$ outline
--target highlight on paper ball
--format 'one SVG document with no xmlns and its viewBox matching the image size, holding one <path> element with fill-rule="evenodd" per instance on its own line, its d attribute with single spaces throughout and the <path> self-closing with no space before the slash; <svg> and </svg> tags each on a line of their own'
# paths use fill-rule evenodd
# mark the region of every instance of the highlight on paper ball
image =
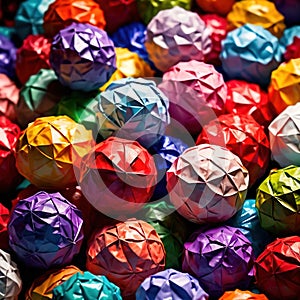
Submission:
<svg viewBox="0 0 300 300">
<path fill-rule="evenodd" d="M 221 300 L 242 300 L 240 299 L 247 300 L 268 300 L 268 298 L 263 294 L 258 294 L 247 290 L 247 291 L 236 289 L 233 291 L 227 291 L 218 299 Z"/>
</svg>

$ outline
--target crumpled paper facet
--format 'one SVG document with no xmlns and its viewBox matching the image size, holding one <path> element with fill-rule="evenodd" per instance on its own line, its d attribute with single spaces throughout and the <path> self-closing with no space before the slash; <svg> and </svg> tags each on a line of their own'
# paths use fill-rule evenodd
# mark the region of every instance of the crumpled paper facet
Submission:
<svg viewBox="0 0 300 300">
<path fill-rule="evenodd" d="M 56 117 L 53 116 L 49 117 L 38 118 L 33 122 L 29 124 L 27 128 L 22 134 L 19 139 L 16 150 L 16 165 L 20 173 L 33 184 L 42 188 L 53 188 L 62 189 L 72 184 L 76 184 L 76 178 L 74 172 L 74 168 L 78 167 L 83 156 L 88 153 L 94 144 L 91 131 L 86 130 L 84 126 L 75 122 L 67 116 L 60 116 Z"/>
<path fill-rule="evenodd" d="M 0 204 L 0 249 L 8 249 L 8 230 L 7 228 L 10 216 L 10 212 L 1 202 Z"/>
<path fill-rule="evenodd" d="M 256 206 L 258 210 L 260 222 L 262 228 L 277 236 L 281 236 L 283 235 L 288 236 L 294 234 L 300 234 L 300 221 L 299 217 L 300 209 L 300 185 L 299 181 L 300 171 L 300 167 L 291 165 L 285 168 L 271 171 L 270 175 L 261 183 L 257 190 L 256 201 Z"/>
<path fill-rule="evenodd" d="M 244 291 L 237 289 L 233 291 L 228 291 L 223 294 L 219 299 L 220 300 L 242 300 L 240 299 L 247 300 L 268 300 L 268 298 L 263 294 L 256 294 L 249 291 Z"/>
<path fill-rule="evenodd" d="M 21 291 L 22 285 L 22 281 L 19 272 L 18 268 L 15 262 L 12 261 L 11 258 L 10 254 L 0 249 L 0 298 L 2 299 L 9 300 L 13 300 L 18 299 L 18 295 Z"/>
<path fill-rule="evenodd" d="M 9 78 L 14 79 L 15 73 L 16 53 L 17 50 L 15 45 L 5 36 L 4 35 L 0 35 L 0 58 L 1 56 L 0 65 L 0 74 L 4 74 L 8 76 Z"/>
<path fill-rule="evenodd" d="M 200 284 L 212 298 L 220 297 L 226 290 L 231 290 L 237 288 L 247 289 L 252 278 L 253 274 L 254 256 L 252 247 L 250 242 L 239 229 L 228 226 L 221 226 L 219 227 L 195 232 L 184 245 L 185 251 L 183 262 L 183 271 L 189 273 L 193 276 L 198 279 Z"/>
<path fill-rule="evenodd" d="M 168 299 L 203 300 L 208 300 L 208 295 L 201 287 L 196 279 L 187 273 L 183 273 L 173 269 L 167 269 L 146 278 L 143 282 L 138 289 L 136 293 L 136 299 L 142 300 L 147 299 L 163 300 Z"/>
<path fill-rule="evenodd" d="M 74 90 L 89 91 L 97 90 L 108 81 L 116 69 L 116 56 L 113 43 L 105 31 L 89 24 L 79 23 L 74 23 L 61 30 L 54 38 L 51 46 L 50 59 L 50 63 L 56 74 L 60 82 L 65 86 L 69 87 Z"/>
<path fill-rule="evenodd" d="M 127 140 L 116 137 L 111 137 L 98 144 L 82 159 L 79 178 L 80 185 L 84 194 L 90 203 L 99 211 L 109 216 L 117 217 L 124 214 L 131 214 L 141 208 L 145 202 L 149 201 L 153 193 L 156 184 L 157 172 L 154 160 L 150 154 L 136 141 Z"/>
<path fill-rule="evenodd" d="M 147 148 L 153 145 L 165 132 L 166 127 L 170 121 L 168 110 L 169 104 L 168 98 L 158 89 L 153 81 L 140 78 L 126 78 L 114 82 L 102 93 L 97 97 L 99 101 L 96 111 L 99 127 L 99 133 L 104 139 L 112 135 L 127 139 L 136 140 L 140 142 L 142 146 Z"/>
<path fill-rule="evenodd" d="M 266 296 L 273 300 L 292 299 L 298 299 L 300 294 L 300 236 L 291 236 L 290 237 L 278 239 L 268 245 L 264 252 L 259 256 L 255 263 L 255 271 L 256 283 L 259 289 L 266 294 Z"/>
<path fill-rule="evenodd" d="M 44 270 L 69 264 L 77 253 L 79 253 L 81 245 L 83 241 L 83 221 L 81 212 L 72 204 L 58 193 L 49 194 L 45 192 L 39 192 L 34 195 L 26 199 L 20 200 L 12 213 L 8 227 L 9 237 L 9 244 L 20 261 L 30 268 Z"/>
<path fill-rule="evenodd" d="M 293 42 L 295 37 L 296 38 L 300 38 L 300 25 L 296 26 L 293 26 L 284 30 L 283 36 L 281 37 L 279 41 L 281 50 L 281 53 L 284 54 L 288 46 L 289 47 Z"/>
<path fill-rule="evenodd" d="M 203 61 L 206 54 L 210 53 L 212 45 L 210 37 L 211 33 L 211 30 L 207 28 L 203 20 L 197 14 L 177 6 L 173 8 L 161 11 L 154 17 L 148 25 L 147 29 L 145 45 L 150 59 L 159 70 L 164 72 L 179 62 L 193 60 Z"/>
<path fill-rule="evenodd" d="M 101 230 L 97 230 L 91 239 L 88 246 L 86 267 L 92 273 L 100 275 L 104 275 L 112 282 L 120 287 L 123 297 L 133 295 L 143 280 L 151 275 L 163 270 L 165 265 L 165 259 L 166 253 L 162 242 L 158 235 L 152 226 L 145 222 L 139 220 L 131 219 L 124 222 L 122 222 L 115 225 L 106 227 Z"/>
<path fill-rule="evenodd" d="M 285 52 L 284 55 L 284 59 L 287 61 L 291 60 L 289 59 L 300 58 L 300 36 L 298 37 L 294 37 L 294 39 L 292 43 L 287 47 Z"/>
<path fill-rule="evenodd" d="M 77 273 L 84 273 L 75 266 L 71 265 L 64 268 L 56 270 L 50 270 L 34 280 L 28 291 L 26 292 L 26 296 L 25 300 L 49 300 L 53 299 L 53 289 L 66 281 L 70 278 Z"/>
<path fill-rule="evenodd" d="M 42 35 L 29 35 L 23 42 L 22 46 L 17 50 L 16 70 L 16 74 L 18 78 L 22 85 L 23 85 L 27 82 L 31 75 L 37 74 L 41 69 L 51 69 L 50 65 L 49 58 L 51 44 L 50 40 L 49 40 Z"/>
<path fill-rule="evenodd" d="M 225 147 L 239 157 L 249 173 L 250 180 L 249 187 L 253 186 L 265 173 L 269 165 L 270 157 L 270 147 L 268 138 L 264 132 L 264 128 L 260 125 L 249 115 L 225 114 L 207 124 L 203 129 L 197 140 L 196 144 L 204 144 L 202 143 L 219 145 Z"/>
<path fill-rule="evenodd" d="M 170 100 L 170 109 L 169 107 L 170 116 L 182 125 L 193 135 L 198 135 L 200 132 L 202 127 L 218 116 L 224 113 L 224 109 L 227 92 L 227 87 L 224 81 L 222 74 L 216 71 L 214 66 L 194 60 L 186 62 L 180 62 L 169 69 L 163 76 L 163 80 L 159 87 Z"/>
<path fill-rule="evenodd" d="M 261 26 L 267 30 L 272 34 L 278 38 L 281 37 L 285 29 L 284 17 L 276 8 L 275 4 L 270 1 L 264 0 L 244 0 L 235 3 L 227 16 L 229 30 L 232 30 L 248 23 L 256 25 Z"/>
<path fill-rule="evenodd" d="M 92 0 L 55 0 L 49 7 L 44 16 L 44 22 L 43 24 L 45 32 L 47 36 L 53 37 L 62 29 L 68 26 L 73 22 L 82 23 L 87 23 L 102 29 L 105 27 L 106 23 L 103 12 L 98 3 Z"/>
<path fill-rule="evenodd" d="M 214 13 L 220 15 L 225 16 L 231 11 L 232 7 L 235 2 L 235 0 L 225 0 L 227 1 L 221 0 L 196 0 L 197 5 L 206 13 Z"/>
<path fill-rule="evenodd" d="M 275 118 L 268 128 L 269 132 L 270 143 L 270 147 L 273 159 L 278 162 L 281 167 L 286 167 L 290 165 L 300 165 L 300 151 L 299 147 L 300 141 L 300 104 L 299 102 L 294 105 L 290 105 Z"/>
<path fill-rule="evenodd" d="M 287 106 L 295 104 L 300 101 L 300 58 L 292 59 L 286 63 L 282 63 L 277 69 L 272 72 L 271 81 L 268 89 L 269 97 L 272 101 L 272 104 L 276 110 L 277 114 L 281 113 Z"/>
<path fill-rule="evenodd" d="M 248 172 L 242 164 L 240 159 L 230 151 L 225 148 L 218 146 L 206 144 L 202 144 L 187 149 L 180 155 L 167 172 L 167 188 L 171 201 L 176 208 L 178 212 L 188 220 L 197 223 L 213 223 L 225 221 L 234 215 L 242 206 L 246 196 L 249 180 Z"/>
<path fill-rule="evenodd" d="M 263 27 L 251 24 L 246 24 L 228 33 L 226 37 L 222 42 L 222 50 L 220 56 L 223 68 L 229 79 L 240 79 L 259 84 L 262 86 L 266 86 L 269 84 L 272 71 L 276 69 L 280 64 L 281 56 L 279 49 L 279 44 L 278 39 L 265 29 Z"/>
</svg>

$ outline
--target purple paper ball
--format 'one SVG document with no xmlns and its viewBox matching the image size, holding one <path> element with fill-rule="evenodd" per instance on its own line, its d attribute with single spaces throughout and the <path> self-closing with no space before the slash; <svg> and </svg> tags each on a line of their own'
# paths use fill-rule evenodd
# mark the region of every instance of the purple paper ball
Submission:
<svg viewBox="0 0 300 300">
<path fill-rule="evenodd" d="M 14 44 L 5 36 L 0 34 L 0 73 L 1 73 L 5 74 L 12 79 L 14 78 L 15 74 L 16 53 L 17 50 Z"/>
<path fill-rule="evenodd" d="M 50 55 L 50 63 L 56 74 L 60 82 L 64 85 L 74 90 L 89 91 L 96 90 L 108 81 L 116 69 L 116 56 L 113 43 L 105 31 L 89 24 L 81 23 L 72 23 L 71 25 L 59 31 L 52 43 Z"/>
<path fill-rule="evenodd" d="M 79 210 L 59 193 L 54 193 L 50 194 L 42 191 L 26 199 L 20 200 L 13 211 L 11 217 L 8 227 L 9 239 L 9 245 L 22 263 L 31 268 L 44 270 L 54 267 L 59 267 L 69 264 L 77 253 L 79 253 L 81 245 L 83 241 L 83 229 L 82 231 L 83 221 L 81 211 Z"/>
<path fill-rule="evenodd" d="M 184 244 L 184 256 L 182 269 L 198 279 L 200 284 L 209 295 L 211 297 L 220 297 L 226 290 L 233 290 L 237 288 L 243 289 L 247 289 L 253 276 L 254 255 L 252 247 L 250 242 L 239 229 L 228 226 L 220 226 L 220 227 L 197 231 L 190 237 L 189 241 Z"/>
<path fill-rule="evenodd" d="M 202 288 L 197 280 L 197 279 L 186 273 L 183 273 L 173 269 L 167 269 L 157 273 L 145 279 L 142 283 L 138 289 L 136 293 L 136 299 L 143 300 L 157 299 L 158 300 L 168 299 L 203 300 L 208 300 L 208 295 Z"/>
</svg>

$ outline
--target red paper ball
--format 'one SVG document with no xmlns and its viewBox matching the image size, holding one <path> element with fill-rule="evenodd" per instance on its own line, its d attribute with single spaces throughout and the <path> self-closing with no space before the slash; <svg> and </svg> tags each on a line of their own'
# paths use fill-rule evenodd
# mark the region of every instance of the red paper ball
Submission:
<svg viewBox="0 0 300 300">
<path fill-rule="evenodd" d="M 278 239 L 268 245 L 264 251 L 257 259 L 255 263 L 255 271 L 256 283 L 258 287 L 269 299 L 278 300 L 299 299 L 300 291 L 300 238 L 298 235 L 289 237 Z"/>
<path fill-rule="evenodd" d="M 267 127 L 277 114 L 273 111 L 273 107 L 267 93 L 261 89 L 259 85 L 241 80 L 231 80 L 226 82 L 228 90 L 227 97 L 225 104 L 225 109 L 227 113 L 251 115 L 257 123 L 265 127 Z"/>
<path fill-rule="evenodd" d="M 244 115 L 226 114 L 228 115 L 223 115 L 212 121 L 204 127 L 196 142 L 197 145 L 202 144 L 212 144 L 224 146 L 238 156 L 249 172 L 250 180 L 249 186 L 251 187 L 256 181 L 264 175 L 269 164 L 270 156 L 270 150 L 269 141 L 264 131 L 264 128 L 255 121 L 251 116 Z"/>
<path fill-rule="evenodd" d="M 42 35 L 29 35 L 23 42 L 22 46 L 17 50 L 16 71 L 19 81 L 23 84 L 25 84 L 31 75 L 37 74 L 41 69 L 50 69 L 49 57 L 51 44 L 49 40 Z"/>
<path fill-rule="evenodd" d="M 296 36 L 291 44 L 287 46 L 286 50 L 284 54 L 284 59 L 287 61 L 291 59 L 298 58 L 300 58 L 300 37 Z"/>
<path fill-rule="evenodd" d="M 208 13 L 215 13 L 220 15 L 224 15 L 224 16 L 228 14 L 232 8 L 232 7 L 235 2 L 235 0 L 225 0 L 227 1 L 221 0 L 196 0 L 197 5 L 205 12 Z"/>
<path fill-rule="evenodd" d="M 9 220 L 10 213 L 8 209 L 2 204 L 0 202 L 0 249 L 8 249 L 8 234 L 7 227 Z"/>
</svg>

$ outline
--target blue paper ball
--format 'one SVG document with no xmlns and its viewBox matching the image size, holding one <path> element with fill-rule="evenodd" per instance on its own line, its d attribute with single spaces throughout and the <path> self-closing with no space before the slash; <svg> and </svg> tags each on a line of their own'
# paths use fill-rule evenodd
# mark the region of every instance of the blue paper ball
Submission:
<svg viewBox="0 0 300 300">
<path fill-rule="evenodd" d="M 227 37 L 222 42 L 222 50 L 220 56 L 223 68 L 229 79 L 240 79 L 259 84 L 262 86 L 266 86 L 269 84 L 272 71 L 278 67 L 280 63 L 281 58 L 278 39 L 267 30 L 260 26 L 249 24 L 244 25 L 228 33 Z"/>
<path fill-rule="evenodd" d="M 6 75 L 12 79 L 15 77 L 15 70 L 16 56 L 16 52 L 17 50 L 15 46 L 6 36 L 2 35 L 0 35 L 0 73 L 6 74 Z"/>
</svg>

